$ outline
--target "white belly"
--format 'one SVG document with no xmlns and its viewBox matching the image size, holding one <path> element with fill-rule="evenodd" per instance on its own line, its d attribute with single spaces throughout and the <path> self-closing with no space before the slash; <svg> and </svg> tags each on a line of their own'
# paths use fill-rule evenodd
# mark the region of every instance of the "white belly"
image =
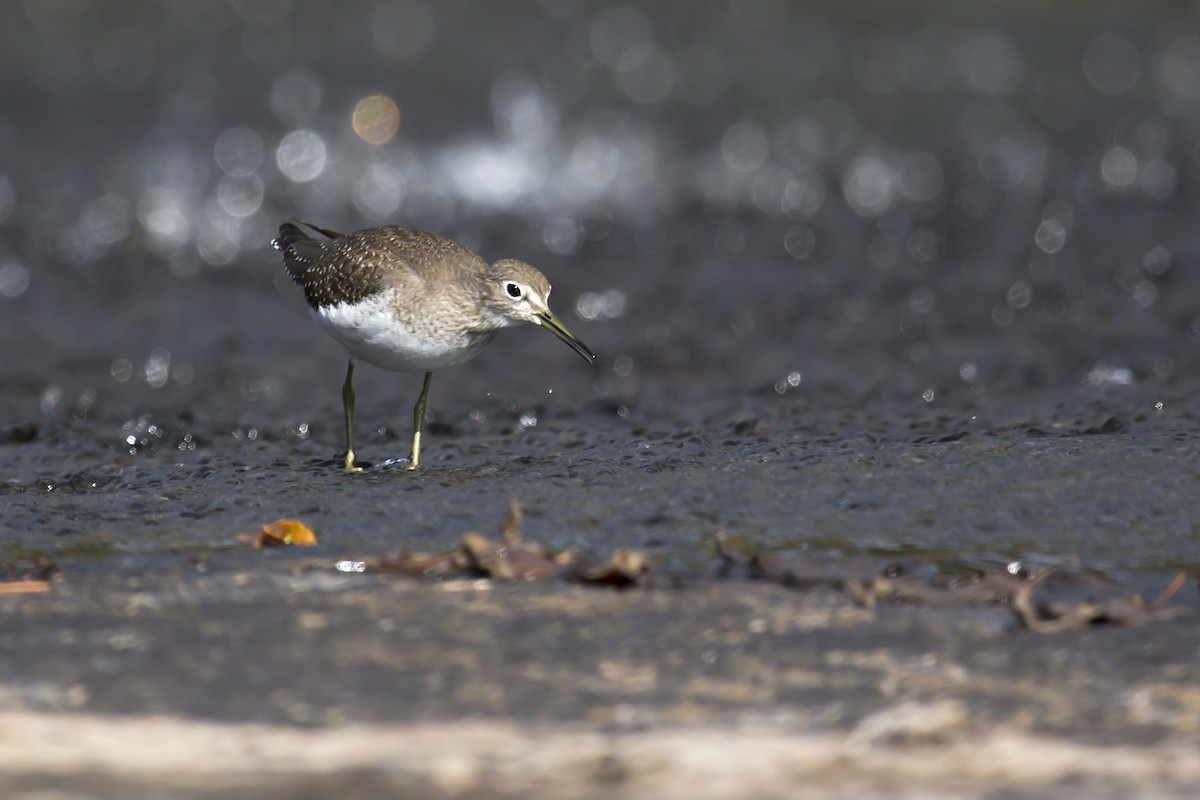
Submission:
<svg viewBox="0 0 1200 800">
<path fill-rule="evenodd" d="M 353 304 L 343 303 L 314 309 L 312 313 L 320 326 L 347 349 L 352 357 L 384 369 L 399 371 L 430 371 L 460 364 L 473 357 L 490 337 L 472 337 L 465 334 L 438 336 L 431 330 L 417 330 L 398 321 L 382 298 L 372 298 Z"/>
</svg>

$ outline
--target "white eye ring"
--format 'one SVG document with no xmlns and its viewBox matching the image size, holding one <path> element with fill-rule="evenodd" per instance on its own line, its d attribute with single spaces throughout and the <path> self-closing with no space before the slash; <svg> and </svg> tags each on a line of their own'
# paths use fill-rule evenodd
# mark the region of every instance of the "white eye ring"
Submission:
<svg viewBox="0 0 1200 800">
<path fill-rule="evenodd" d="M 521 286 L 514 282 L 506 282 L 505 287 L 506 294 L 511 298 L 516 299 L 520 299 L 523 295 L 523 291 Z"/>
</svg>

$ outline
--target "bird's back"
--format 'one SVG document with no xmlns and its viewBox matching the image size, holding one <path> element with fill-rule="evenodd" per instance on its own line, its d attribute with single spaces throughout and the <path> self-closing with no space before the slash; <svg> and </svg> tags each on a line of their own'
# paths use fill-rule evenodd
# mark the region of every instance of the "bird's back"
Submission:
<svg viewBox="0 0 1200 800">
<path fill-rule="evenodd" d="M 316 238 L 304 232 L 298 225 L 289 222 L 282 224 L 273 245 L 282 252 L 289 276 L 303 288 L 307 300 L 314 309 L 344 303 L 355 303 L 386 290 L 397 289 L 403 292 L 421 292 L 431 296 L 444 286 L 472 286 L 474 281 L 451 281 L 452 276 L 481 276 L 488 266 L 481 258 L 464 246 L 438 235 L 399 226 L 385 226 L 343 234 L 302 223 L 327 238 Z"/>
</svg>

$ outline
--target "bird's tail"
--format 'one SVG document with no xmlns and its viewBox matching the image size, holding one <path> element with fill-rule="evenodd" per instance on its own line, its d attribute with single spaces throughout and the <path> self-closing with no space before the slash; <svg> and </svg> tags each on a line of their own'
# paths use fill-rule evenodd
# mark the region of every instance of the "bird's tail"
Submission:
<svg viewBox="0 0 1200 800">
<path fill-rule="evenodd" d="M 271 241 L 272 246 L 283 254 L 285 266 L 289 274 L 295 281 L 299 281 L 311 263 L 320 258 L 324 253 L 328 240 L 340 239 L 343 234 L 298 220 L 290 220 L 280 226 L 278 236 Z M 306 227 L 328 238 L 316 239 L 304 231 L 300 226 Z"/>
</svg>

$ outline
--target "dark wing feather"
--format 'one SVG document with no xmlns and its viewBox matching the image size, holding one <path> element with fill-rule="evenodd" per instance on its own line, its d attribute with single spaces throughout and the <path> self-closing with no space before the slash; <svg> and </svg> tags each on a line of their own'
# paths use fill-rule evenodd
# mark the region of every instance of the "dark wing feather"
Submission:
<svg viewBox="0 0 1200 800">
<path fill-rule="evenodd" d="M 379 291 L 382 273 L 381 264 L 370 256 L 369 247 L 365 252 L 358 241 L 359 235 L 349 236 L 297 220 L 292 220 L 281 225 L 272 245 L 283 254 L 286 269 L 293 281 L 302 287 L 310 306 L 317 308 L 345 302 L 356 302 Z M 301 225 L 329 238 L 317 239 L 301 229 Z"/>
<path fill-rule="evenodd" d="M 285 266 L 289 275 L 297 284 L 304 285 L 306 273 L 311 265 L 321 260 L 328 252 L 328 241 L 315 239 L 298 226 L 303 225 L 327 237 L 331 241 L 341 238 L 343 234 L 298 220 L 291 220 L 280 225 L 278 236 L 271 241 L 272 246 L 283 254 Z"/>
<path fill-rule="evenodd" d="M 294 228 L 298 225 L 306 227 L 317 232 L 330 239 L 337 239 L 342 238 L 345 234 L 325 228 L 323 228 L 308 222 L 294 218 L 289 218 L 289 223 L 295 223 L 290 226 Z"/>
</svg>

